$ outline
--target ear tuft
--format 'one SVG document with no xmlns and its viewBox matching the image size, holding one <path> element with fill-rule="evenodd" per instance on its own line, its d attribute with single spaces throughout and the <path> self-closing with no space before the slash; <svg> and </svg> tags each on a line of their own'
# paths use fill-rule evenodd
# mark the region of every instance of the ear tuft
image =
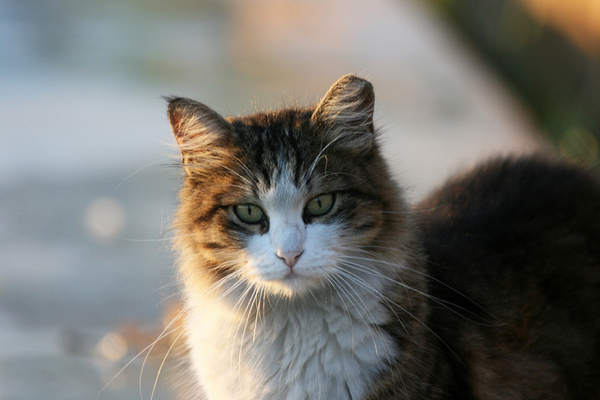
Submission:
<svg viewBox="0 0 600 400">
<path fill-rule="evenodd" d="M 374 93 L 371 82 L 350 74 L 344 76 L 333 84 L 315 110 L 311 118 L 316 123 L 324 124 L 330 126 L 330 134 L 334 135 L 333 139 L 340 139 L 340 143 L 359 150 L 365 150 L 372 147 L 374 140 L 373 116 L 374 112 Z"/>
<path fill-rule="evenodd" d="M 190 99 L 177 97 L 166 97 L 169 104 L 168 109 L 168 115 L 171 128 L 179 146 L 181 153 L 183 162 L 188 163 L 199 154 L 215 153 L 217 149 L 222 148 L 228 141 L 231 135 L 233 128 L 227 121 L 216 112 L 203 104 Z"/>
</svg>

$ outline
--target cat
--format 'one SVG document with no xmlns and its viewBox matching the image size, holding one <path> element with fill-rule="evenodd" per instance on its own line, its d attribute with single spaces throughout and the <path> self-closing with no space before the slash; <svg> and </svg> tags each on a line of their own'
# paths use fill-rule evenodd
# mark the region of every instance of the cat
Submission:
<svg viewBox="0 0 600 400">
<path fill-rule="evenodd" d="M 600 399 L 600 180 L 592 171 L 546 155 L 494 159 L 455 177 L 417 205 L 409 206 L 380 152 L 379 135 L 373 124 L 375 95 L 370 82 L 348 74 L 337 81 L 316 106 L 225 118 L 201 103 L 185 98 L 169 97 L 169 121 L 181 153 L 184 180 L 174 224 L 176 250 L 185 306 L 185 333 L 197 399 Z"/>
</svg>

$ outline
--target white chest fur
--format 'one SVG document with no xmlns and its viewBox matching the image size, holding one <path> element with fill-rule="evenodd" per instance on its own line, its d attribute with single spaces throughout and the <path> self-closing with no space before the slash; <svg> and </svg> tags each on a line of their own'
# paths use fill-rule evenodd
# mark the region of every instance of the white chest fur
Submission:
<svg viewBox="0 0 600 400">
<path fill-rule="evenodd" d="M 346 299 L 336 295 L 322 298 L 317 304 L 311 296 L 311 303 L 281 301 L 273 305 L 263 304 L 266 310 L 253 316 L 242 307 L 235 309 L 221 303 L 203 304 L 204 300 L 195 298 L 188 320 L 188 332 L 193 366 L 208 399 L 360 399 L 371 383 L 373 377 L 383 369 L 396 350 L 389 336 L 372 323 L 383 323 L 386 317 L 384 307 L 371 295 L 353 302 L 352 297 L 360 294 L 348 294 Z"/>
</svg>

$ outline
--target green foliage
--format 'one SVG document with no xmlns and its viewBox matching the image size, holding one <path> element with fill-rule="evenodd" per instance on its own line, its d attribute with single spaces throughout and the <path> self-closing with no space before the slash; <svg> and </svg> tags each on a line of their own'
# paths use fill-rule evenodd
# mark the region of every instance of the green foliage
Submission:
<svg viewBox="0 0 600 400">
<path fill-rule="evenodd" d="M 518 94 L 524 98 L 538 119 L 542 131 L 546 133 L 547 139 L 554 143 L 565 156 L 585 162 L 598 162 L 598 141 L 600 137 L 600 55 L 594 57 L 582 51 L 560 32 L 547 25 L 543 24 L 532 15 L 517 0 L 428 0 L 444 15 L 463 32 L 472 43 L 504 77 Z"/>
</svg>

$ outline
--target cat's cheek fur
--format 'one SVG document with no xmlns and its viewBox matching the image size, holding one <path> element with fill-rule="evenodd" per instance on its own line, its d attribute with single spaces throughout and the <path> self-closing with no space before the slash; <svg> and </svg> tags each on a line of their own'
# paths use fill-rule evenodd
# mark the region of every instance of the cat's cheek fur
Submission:
<svg viewBox="0 0 600 400">
<path fill-rule="evenodd" d="M 248 240 L 246 252 L 247 261 L 244 265 L 244 273 L 250 282 L 260 287 L 265 288 L 273 294 L 288 296 L 300 295 L 316 288 L 324 285 L 328 278 L 338 270 L 339 254 L 335 249 L 339 247 L 339 237 L 335 224 L 310 224 L 305 227 L 306 233 L 303 251 L 292 271 L 276 254 L 276 248 L 272 245 L 278 241 L 270 236 L 277 234 L 273 231 L 263 235 L 255 235 Z"/>
</svg>

